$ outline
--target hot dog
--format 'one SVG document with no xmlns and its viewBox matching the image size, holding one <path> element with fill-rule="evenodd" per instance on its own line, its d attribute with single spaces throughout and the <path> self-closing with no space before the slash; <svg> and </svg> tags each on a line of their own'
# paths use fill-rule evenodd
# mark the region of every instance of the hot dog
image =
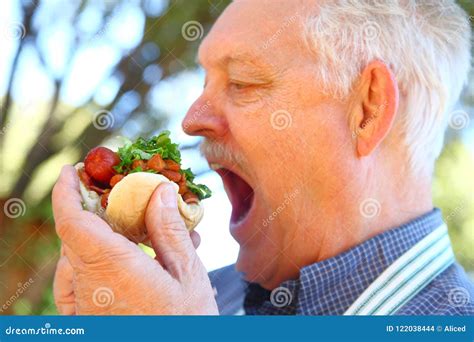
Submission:
<svg viewBox="0 0 474 342">
<path fill-rule="evenodd" d="M 94 147 L 86 156 L 83 163 L 78 163 L 76 167 L 80 181 L 80 187 L 84 208 L 97 214 L 107 221 L 115 232 L 120 233 L 136 243 L 148 243 L 144 217 L 147 205 L 150 198 L 157 186 L 163 182 L 168 182 L 172 184 L 178 194 L 178 208 L 187 228 L 191 231 L 202 219 L 203 211 L 200 201 L 211 196 L 211 191 L 204 185 L 194 183 L 194 175 L 190 169 L 182 169 L 181 164 L 181 157 L 178 145 L 171 142 L 168 130 L 149 139 L 139 138 L 134 142 L 129 142 L 115 152 L 105 147 Z"/>
</svg>

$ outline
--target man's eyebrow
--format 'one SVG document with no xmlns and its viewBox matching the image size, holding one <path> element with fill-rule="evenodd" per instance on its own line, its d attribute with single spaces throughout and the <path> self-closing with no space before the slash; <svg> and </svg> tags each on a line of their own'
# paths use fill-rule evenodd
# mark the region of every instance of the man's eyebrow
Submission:
<svg viewBox="0 0 474 342">
<path fill-rule="evenodd" d="M 203 61 L 200 54 L 197 55 L 196 62 L 203 67 L 210 66 L 216 66 L 224 68 L 228 67 L 233 64 L 241 64 L 244 66 L 252 67 L 260 69 L 266 69 L 270 67 L 270 65 L 262 61 L 261 62 L 261 57 L 252 53 L 244 52 L 240 52 L 233 54 L 228 54 L 216 57 L 213 56 L 211 59 L 207 59 Z"/>
</svg>

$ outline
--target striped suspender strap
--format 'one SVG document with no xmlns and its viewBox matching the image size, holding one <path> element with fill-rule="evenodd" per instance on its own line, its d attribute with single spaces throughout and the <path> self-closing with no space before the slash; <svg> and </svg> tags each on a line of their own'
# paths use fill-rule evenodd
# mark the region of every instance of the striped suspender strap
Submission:
<svg viewBox="0 0 474 342">
<path fill-rule="evenodd" d="M 436 277 L 454 262 L 454 256 L 451 247 L 446 225 L 443 224 L 420 241 L 388 267 L 361 295 L 347 310 L 343 315 L 392 315 L 418 293 Z"/>
</svg>

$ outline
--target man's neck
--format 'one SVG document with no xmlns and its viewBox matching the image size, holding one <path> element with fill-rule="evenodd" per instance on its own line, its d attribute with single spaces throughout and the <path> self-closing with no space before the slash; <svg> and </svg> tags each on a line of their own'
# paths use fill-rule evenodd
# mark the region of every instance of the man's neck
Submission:
<svg viewBox="0 0 474 342">
<path fill-rule="evenodd" d="M 376 187 L 369 188 L 358 196 L 356 201 L 347 205 L 347 210 L 341 211 L 338 220 L 341 224 L 325 228 L 331 234 L 325 233 L 325 241 L 321 244 L 317 262 L 339 254 L 377 235 L 411 221 L 429 212 L 433 209 L 431 186 L 431 182 L 427 181 L 408 187 L 406 183 L 402 186 L 393 181 Z"/>
</svg>

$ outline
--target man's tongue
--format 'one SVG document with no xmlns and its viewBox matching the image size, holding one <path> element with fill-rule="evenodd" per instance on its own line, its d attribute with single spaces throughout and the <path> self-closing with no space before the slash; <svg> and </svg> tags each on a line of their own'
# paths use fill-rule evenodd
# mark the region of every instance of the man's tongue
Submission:
<svg viewBox="0 0 474 342">
<path fill-rule="evenodd" d="M 231 202 L 233 210 L 232 209 L 231 222 L 236 223 L 244 219 L 248 213 L 252 205 L 253 198 L 254 194 L 253 189 L 240 177 L 234 173 L 228 170 L 221 169 L 217 171 L 223 179 L 225 189 Z"/>
</svg>

